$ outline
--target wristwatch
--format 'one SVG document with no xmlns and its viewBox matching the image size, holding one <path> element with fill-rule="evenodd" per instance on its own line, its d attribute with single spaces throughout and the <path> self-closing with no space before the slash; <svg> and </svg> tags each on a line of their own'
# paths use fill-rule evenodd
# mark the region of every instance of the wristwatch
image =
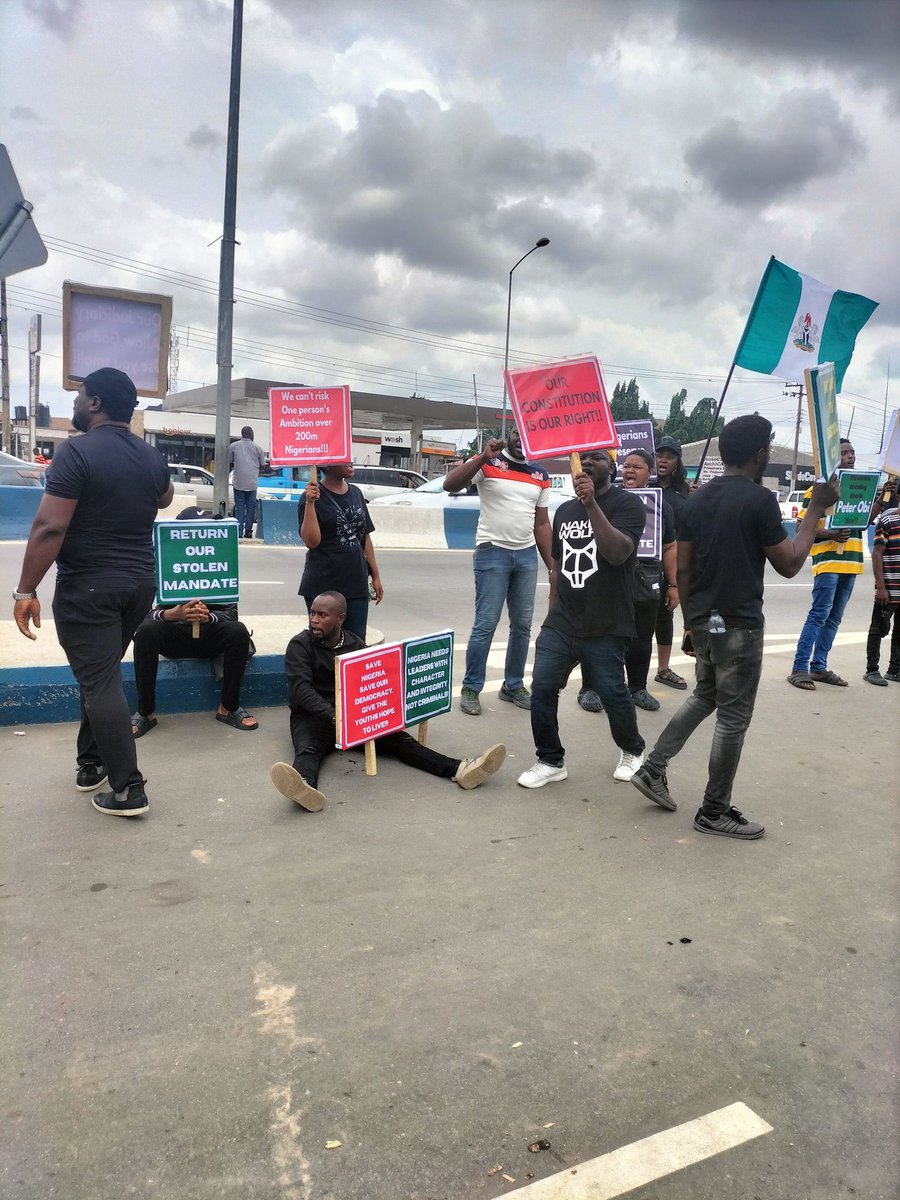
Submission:
<svg viewBox="0 0 900 1200">
<path fill-rule="evenodd" d="M 37 599 L 37 595 L 36 591 L 26 592 L 19 592 L 13 589 L 12 596 L 15 602 L 28 600 Z"/>
</svg>

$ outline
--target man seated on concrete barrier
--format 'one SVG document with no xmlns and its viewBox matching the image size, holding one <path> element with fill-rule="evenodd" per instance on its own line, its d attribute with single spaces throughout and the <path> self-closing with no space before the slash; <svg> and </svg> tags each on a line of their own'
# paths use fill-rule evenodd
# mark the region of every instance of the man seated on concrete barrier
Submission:
<svg viewBox="0 0 900 1200">
<path fill-rule="evenodd" d="M 192 600 L 180 604 L 154 607 L 135 633 L 133 651 L 135 678 L 138 695 L 138 708 L 131 718 L 133 736 L 138 739 L 156 727 L 156 686 L 159 656 L 174 659 L 191 658 L 208 659 L 223 655 L 223 674 L 220 704 L 215 719 L 241 731 L 256 731 L 259 722 L 240 705 L 240 689 L 250 653 L 251 635 L 245 625 L 239 621 L 237 604 L 207 604 L 200 600 Z M 178 513 L 177 520 L 209 519 L 209 514 L 192 506 Z M 195 622 L 198 628 L 198 636 L 194 636 Z"/>
<path fill-rule="evenodd" d="M 280 793 L 310 812 L 321 811 L 326 798 L 317 788 L 320 764 L 335 748 L 335 660 L 340 654 L 365 648 L 362 639 L 344 628 L 346 601 L 342 594 L 328 590 L 313 600 L 309 613 L 309 628 L 292 638 L 287 648 L 285 662 L 289 688 L 290 726 L 294 752 L 293 765 L 283 762 L 275 763 L 271 770 L 272 782 Z M 453 781 L 466 791 L 475 788 L 497 771 L 504 761 L 506 750 L 503 744 L 493 745 L 474 759 L 451 758 L 422 745 L 404 730 L 376 739 L 378 752 L 433 775 Z"/>
</svg>

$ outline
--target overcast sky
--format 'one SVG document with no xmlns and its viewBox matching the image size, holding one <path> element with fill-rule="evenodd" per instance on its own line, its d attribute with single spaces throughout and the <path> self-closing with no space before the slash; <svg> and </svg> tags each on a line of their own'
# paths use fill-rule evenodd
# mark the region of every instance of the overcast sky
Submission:
<svg viewBox="0 0 900 1200">
<path fill-rule="evenodd" d="M 509 269 L 540 237 L 550 238 L 513 275 L 511 358 L 514 363 L 597 353 L 609 387 L 634 375 L 656 415 L 665 416 L 672 393 L 687 386 L 689 404 L 719 393 L 769 255 L 830 284 L 881 302 L 859 340 L 840 398 L 842 426 L 864 452 L 879 448 L 888 364 L 900 376 L 900 253 L 897 170 L 900 159 L 900 7 L 895 0 L 464 0 L 368 1 L 246 0 L 243 46 L 234 373 L 309 384 L 346 383 L 360 390 L 470 401 L 474 376 L 482 403 L 499 403 Z M 9 278 L 13 402 L 26 402 L 28 316 L 44 313 L 43 397 L 56 416 L 70 412 L 71 396 L 61 390 L 60 299 L 63 279 L 172 293 L 179 345 L 178 390 L 215 381 L 217 238 L 221 234 L 232 17 L 225 0 L 9 0 L 0 7 L 2 135 L 51 256 L 46 266 Z M 774 421 L 779 440 L 792 441 L 795 409 L 778 380 L 738 370 L 725 402 L 726 417 L 758 409 Z M 197 278 L 174 284 L 170 271 Z M 900 403 L 892 381 L 888 409 Z"/>
</svg>

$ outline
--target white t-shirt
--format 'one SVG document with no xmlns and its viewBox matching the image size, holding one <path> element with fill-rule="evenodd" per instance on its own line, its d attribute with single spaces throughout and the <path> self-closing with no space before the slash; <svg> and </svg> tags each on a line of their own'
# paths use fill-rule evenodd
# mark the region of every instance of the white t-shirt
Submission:
<svg viewBox="0 0 900 1200">
<path fill-rule="evenodd" d="M 473 479 L 479 493 L 480 513 L 476 533 L 476 546 L 488 542 L 500 547 L 513 550 L 524 549 L 535 545 L 534 528 L 535 512 L 538 507 L 548 509 L 551 481 L 546 470 L 538 464 L 515 461 L 502 453 L 488 461 Z"/>
</svg>

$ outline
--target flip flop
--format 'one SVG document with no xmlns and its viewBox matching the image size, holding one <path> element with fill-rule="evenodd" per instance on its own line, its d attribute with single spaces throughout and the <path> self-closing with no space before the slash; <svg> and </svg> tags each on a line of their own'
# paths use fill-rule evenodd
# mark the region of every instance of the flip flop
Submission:
<svg viewBox="0 0 900 1200">
<path fill-rule="evenodd" d="M 243 707 L 239 707 L 232 712 L 225 714 L 216 713 L 216 720 L 226 724 L 233 728 L 243 731 L 253 731 L 258 729 L 258 722 Z M 254 722 L 251 724 L 244 724 L 245 719 Z"/>
<path fill-rule="evenodd" d="M 130 717 L 133 735 L 136 739 L 143 736 L 157 726 L 158 722 L 155 717 L 147 717 L 139 713 L 135 713 Z"/>
<path fill-rule="evenodd" d="M 805 672 L 795 672 L 787 677 L 787 682 L 801 690 L 812 691 L 816 690 L 815 684 L 811 675 Z"/>
<path fill-rule="evenodd" d="M 840 687 L 848 687 L 848 682 L 831 670 L 827 670 L 822 672 L 810 672 L 810 678 L 818 682 Z"/>
</svg>

